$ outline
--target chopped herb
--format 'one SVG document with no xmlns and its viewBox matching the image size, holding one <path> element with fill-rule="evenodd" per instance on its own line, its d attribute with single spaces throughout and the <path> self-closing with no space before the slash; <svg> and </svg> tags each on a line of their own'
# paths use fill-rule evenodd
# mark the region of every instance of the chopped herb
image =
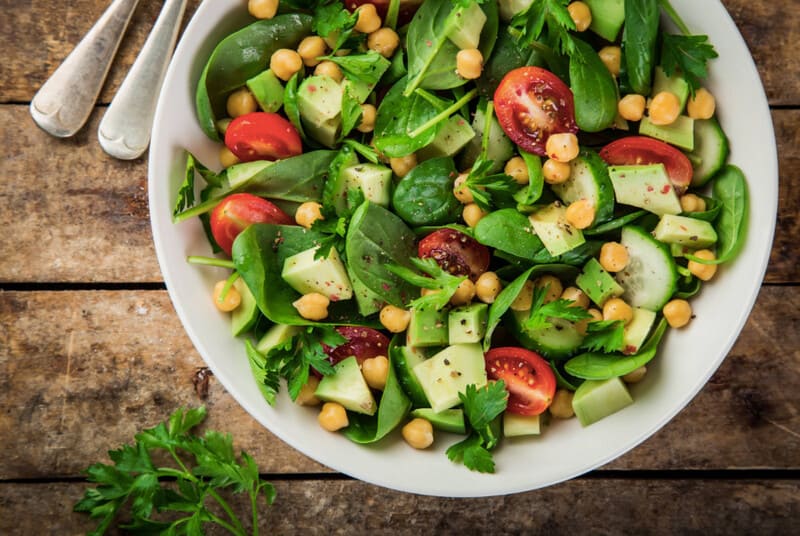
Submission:
<svg viewBox="0 0 800 536">
<path fill-rule="evenodd" d="M 684 77 L 689 85 L 692 94 L 702 86 L 702 80 L 708 77 L 707 64 L 709 60 L 719 56 L 714 48 L 708 41 L 708 36 L 702 35 L 679 35 L 663 34 L 662 38 L 661 59 L 661 65 L 667 75 L 671 76 L 678 73 Z"/>
<path fill-rule="evenodd" d="M 405 267 L 392 264 L 385 268 L 407 282 L 417 286 L 435 291 L 412 301 L 410 305 L 418 309 L 427 309 L 432 308 L 438 311 L 447 305 L 461 283 L 465 280 L 467 276 L 455 276 L 442 269 L 434 259 L 428 258 L 424 259 L 410 258 L 410 262 L 419 270 L 428 276 L 421 275 Z"/>
<path fill-rule="evenodd" d="M 506 410 L 508 395 L 504 382 L 500 380 L 489 384 L 479 389 L 474 384 L 468 385 L 463 393 L 458 393 L 463 405 L 465 415 L 472 428 L 471 434 L 464 440 L 449 447 L 445 453 L 451 461 L 463 463 L 466 467 L 474 471 L 485 473 L 494 473 L 495 465 L 490 451 L 499 443 L 499 427 L 495 425 L 499 416 Z"/>
<path fill-rule="evenodd" d="M 549 284 L 544 287 L 534 289 L 533 301 L 529 318 L 525 322 L 525 328 L 528 330 L 536 330 L 553 326 L 549 318 L 560 318 L 574 322 L 592 318 L 591 314 L 581 307 L 576 305 L 574 301 L 563 299 L 557 299 L 546 304 L 543 302 L 548 290 Z"/>
<path fill-rule="evenodd" d="M 624 342 L 624 324 L 621 320 L 596 321 L 587 323 L 587 333 L 581 345 L 582 348 L 592 352 L 602 351 L 608 353 L 616 352 L 622 350 Z"/>
</svg>

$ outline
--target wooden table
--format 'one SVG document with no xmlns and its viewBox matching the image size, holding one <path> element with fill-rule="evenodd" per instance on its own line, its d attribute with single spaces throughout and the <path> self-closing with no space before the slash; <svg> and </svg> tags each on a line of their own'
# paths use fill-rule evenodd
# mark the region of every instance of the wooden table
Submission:
<svg viewBox="0 0 800 536">
<path fill-rule="evenodd" d="M 788 533 L 797 530 L 800 514 L 800 251 L 800 72 L 800 5 L 764 0 L 724 0 L 755 56 L 771 104 L 780 156 L 781 182 L 777 234 L 766 279 L 750 320 L 724 364 L 690 405 L 651 439 L 603 468 L 564 484 L 514 496 L 467 500 L 428 498 L 386 490 L 339 475 L 291 449 L 250 418 L 212 377 L 205 400 L 200 400 L 192 378 L 204 364 L 182 329 L 166 293 L 152 247 L 147 208 L 147 158 L 125 163 L 104 156 L 95 138 L 101 108 L 75 138 L 57 141 L 35 127 L 27 111 L 33 94 L 105 8 L 107 0 L 42 1 L 0 0 L 4 20 L 0 33 L 0 124 L 3 128 L 0 167 L 0 509 L 0 534 L 73 534 L 93 526 L 85 516 L 70 511 L 87 486 L 81 471 L 132 437 L 137 430 L 156 424 L 178 406 L 205 403 L 209 410 L 208 427 L 232 433 L 240 446 L 253 454 L 278 491 L 278 501 L 262 518 L 263 529 L 278 532 L 465 532 L 718 533 Z M 130 66 L 161 6 L 157 0 L 142 0 L 97 108 L 106 106 Z M 190 14 L 199 1 L 190 1 Z"/>
</svg>

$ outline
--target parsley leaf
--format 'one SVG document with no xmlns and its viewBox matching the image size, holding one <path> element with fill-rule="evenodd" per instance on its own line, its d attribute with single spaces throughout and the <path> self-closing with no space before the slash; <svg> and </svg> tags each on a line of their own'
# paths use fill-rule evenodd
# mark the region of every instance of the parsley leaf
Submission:
<svg viewBox="0 0 800 536">
<path fill-rule="evenodd" d="M 418 309 L 427 309 L 432 308 L 438 311 L 447 305 L 461 283 L 465 280 L 467 276 L 455 276 L 442 269 L 434 259 L 430 258 L 422 259 L 413 257 L 408 260 L 419 270 L 428 276 L 421 275 L 408 268 L 394 264 L 386 265 L 387 269 L 402 279 L 413 285 L 435 291 L 412 301 L 409 306 Z"/>
<path fill-rule="evenodd" d="M 490 383 L 484 387 L 479 389 L 474 385 L 467 385 L 464 393 L 459 393 L 459 397 L 464 405 L 464 409 L 465 415 L 474 429 L 479 430 L 486 427 L 498 416 L 506 409 L 508 394 L 505 387 L 503 380 Z"/>
<path fill-rule="evenodd" d="M 347 43 L 351 41 L 355 25 L 358 19 L 358 15 L 356 12 L 350 13 L 344 6 L 342 2 L 336 1 L 318 6 L 314 10 L 312 22 L 312 30 L 317 34 L 325 38 L 335 38 L 335 43 L 332 52 L 335 52 Z M 352 43 L 353 46 L 358 43 Z M 363 35 L 359 36 L 363 39 Z"/>
<path fill-rule="evenodd" d="M 356 97 L 354 96 L 349 88 L 345 88 L 342 98 L 341 121 L 341 130 L 337 141 L 340 141 L 346 137 L 359 123 L 362 117 L 362 111 L 360 103 Z"/>
<path fill-rule="evenodd" d="M 446 454 L 451 461 L 463 463 L 466 467 L 474 471 L 485 473 L 494 473 L 495 465 L 490 451 L 498 445 L 500 434 L 498 418 L 506 408 L 508 395 L 504 382 L 500 380 L 489 384 L 479 389 L 474 384 L 468 385 L 463 393 L 458 393 L 463 405 L 465 415 L 473 430 L 466 439 L 447 448 Z"/>
<path fill-rule="evenodd" d="M 622 350 L 624 342 L 624 323 L 621 321 L 596 321 L 587 323 L 587 333 L 581 345 L 582 348 L 592 352 L 600 351 L 608 353 L 616 352 Z"/>
<path fill-rule="evenodd" d="M 513 195 L 519 190 L 519 186 L 513 178 L 503 173 L 497 174 L 486 175 L 485 172 L 492 167 L 493 161 L 482 161 L 479 157 L 469 174 L 464 184 L 472 194 L 474 202 L 484 211 L 490 211 L 496 206 L 505 198 L 513 200 Z"/>
<path fill-rule="evenodd" d="M 564 54 L 572 55 L 576 49 L 572 36 L 569 32 L 576 29 L 575 24 L 566 8 L 570 0 L 539 0 L 534 2 L 526 9 L 516 14 L 512 19 L 510 25 L 520 31 L 520 38 L 525 44 L 530 45 L 535 41 L 539 40 L 546 31 L 546 35 L 553 43 L 553 48 Z"/>
<path fill-rule="evenodd" d="M 706 35 L 682 35 L 662 34 L 661 65 L 668 77 L 678 72 L 687 80 L 692 94 L 702 86 L 702 80 L 708 76 L 707 67 L 707 62 L 711 59 L 718 57 L 717 53 Z"/>
<path fill-rule="evenodd" d="M 525 328 L 528 330 L 536 330 L 551 327 L 550 318 L 561 318 L 573 322 L 592 318 L 591 314 L 581 307 L 576 305 L 574 301 L 563 299 L 557 299 L 545 304 L 544 301 L 549 285 L 543 287 L 534 289 L 533 302 L 529 318 L 525 322 Z"/>
</svg>

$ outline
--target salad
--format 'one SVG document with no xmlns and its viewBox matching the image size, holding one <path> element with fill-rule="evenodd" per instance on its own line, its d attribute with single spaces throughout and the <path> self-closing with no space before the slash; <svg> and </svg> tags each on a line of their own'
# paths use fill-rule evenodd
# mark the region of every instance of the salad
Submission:
<svg viewBox="0 0 800 536">
<path fill-rule="evenodd" d="M 726 163 L 729 143 L 716 117 L 714 97 L 703 86 L 708 62 L 717 55 L 706 36 L 692 35 L 667 0 L 501 0 L 413 1 L 249 0 L 248 9 L 257 20 L 220 41 L 208 59 L 196 90 L 197 119 L 206 135 L 220 143 L 219 164 L 208 167 L 189 154 L 173 215 L 175 223 L 200 217 L 215 256 L 189 256 L 189 262 L 226 268 L 231 273 L 211 291 L 216 307 L 230 314 L 232 336 L 241 337 L 253 374 L 267 403 L 274 405 L 282 388 L 295 403 L 316 408 L 320 426 L 363 445 L 381 441 L 397 429 L 411 447 L 425 449 L 436 441 L 448 441 L 447 457 L 476 471 L 494 472 L 491 452 L 505 437 L 546 435 L 547 427 L 574 417 L 586 427 L 634 402 L 626 385 L 643 380 L 668 328 L 680 329 L 692 321 L 691 297 L 741 250 L 747 222 L 747 186 L 741 170 Z M 679 30 L 675 32 L 659 24 L 663 12 Z"/>
</svg>

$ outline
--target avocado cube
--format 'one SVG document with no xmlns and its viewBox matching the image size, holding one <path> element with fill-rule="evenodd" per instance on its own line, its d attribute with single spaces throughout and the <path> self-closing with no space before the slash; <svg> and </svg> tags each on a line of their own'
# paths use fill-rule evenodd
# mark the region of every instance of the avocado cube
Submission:
<svg viewBox="0 0 800 536">
<path fill-rule="evenodd" d="M 450 15 L 455 22 L 446 36 L 460 49 L 477 49 L 480 42 L 481 32 L 486 22 L 487 18 L 478 2 L 469 2 L 466 7 L 459 6 L 455 8 L 455 12 Z"/>
<path fill-rule="evenodd" d="M 327 257 L 315 258 L 318 246 L 288 257 L 284 262 L 281 276 L 293 289 L 302 294 L 317 292 L 326 296 L 332 301 L 346 300 L 352 298 L 353 292 L 352 286 L 346 270 L 335 248 L 331 248 Z"/>
<path fill-rule="evenodd" d="M 448 344 L 448 313 L 444 310 L 439 311 L 432 309 L 412 309 L 412 314 L 407 333 L 407 345 L 414 347 L 421 347 L 444 346 Z"/>
<path fill-rule="evenodd" d="M 633 400 L 627 388 L 620 378 L 617 377 L 600 381 L 586 380 L 579 386 L 574 395 L 572 405 L 580 424 L 585 427 L 614 413 L 633 403 Z"/>
<path fill-rule="evenodd" d="M 665 214 L 661 218 L 653 232 L 653 236 L 661 242 L 686 246 L 693 249 L 701 249 L 715 244 L 717 240 L 717 234 L 713 226 L 709 222 L 693 218 L 677 215 Z"/>
<path fill-rule="evenodd" d="M 331 77 L 314 75 L 305 79 L 298 88 L 297 101 L 298 110 L 304 127 L 309 135 L 324 145 L 334 148 L 341 128 L 341 117 L 343 94 L 342 86 Z"/>
<path fill-rule="evenodd" d="M 413 370 L 434 411 L 440 412 L 458 405 L 461 401 L 458 395 L 466 390 L 467 385 L 473 384 L 479 388 L 487 384 L 487 376 L 485 368 L 484 355 L 481 344 L 460 344 L 449 346 L 429 359 L 415 366 Z"/>
<path fill-rule="evenodd" d="M 254 326 L 258 319 L 260 312 L 255 298 L 247 285 L 242 278 L 237 278 L 233 285 L 235 289 L 239 292 L 241 299 L 240 305 L 231 312 L 231 330 L 233 336 L 238 336 L 250 330 Z"/>
<path fill-rule="evenodd" d="M 625 291 L 603 267 L 602 267 L 597 259 L 592 258 L 585 265 L 582 272 L 576 279 L 576 283 L 581 290 L 597 305 L 602 306 L 608 299 L 622 295 Z"/>
<path fill-rule="evenodd" d="M 623 345 L 623 353 L 630 355 L 637 353 L 645 341 L 656 318 L 656 313 L 643 308 L 635 307 L 633 310 L 633 318 L 624 326 Z"/>
<path fill-rule="evenodd" d="M 661 216 L 665 214 L 679 214 L 682 210 L 679 199 L 663 165 L 662 163 L 645 165 L 609 166 L 609 175 L 614 189 L 616 202 L 644 209 Z"/>
<path fill-rule="evenodd" d="M 624 22 L 625 17 L 624 0 L 584 0 L 591 10 L 592 20 L 589 29 L 601 37 L 610 42 L 615 42 Z"/>
<path fill-rule="evenodd" d="M 282 107 L 284 96 L 284 88 L 279 78 L 269 69 L 261 73 L 250 79 L 246 83 L 261 109 L 265 112 L 276 112 Z"/>
<path fill-rule="evenodd" d="M 519 415 L 508 412 L 503 413 L 503 435 L 506 437 L 514 437 L 532 435 L 539 435 L 541 431 L 540 420 L 541 415 Z"/>
<path fill-rule="evenodd" d="M 685 107 L 689 94 L 689 85 L 686 79 L 676 73 L 669 77 L 660 66 L 656 67 L 653 82 L 652 95 L 656 95 L 661 92 L 669 92 L 675 95 L 679 100 L 681 111 Z"/>
<path fill-rule="evenodd" d="M 674 122 L 668 125 L 657 125 L 653 124 L 649 117 L 643 117 L 640 123 L 639 130 L 639 135 L 648 136 L 677 146 L 688 151 L 694 150 L 694 119 L 684 115 L 680 115 Z"/>
<path fill-rule="evenodd" d="M 347 409 L 361 414 L 374 415 L 377 409 L 377 404 L 367 383 L 362 374 L 355 356 L 351 356 L 341 361 L 334 366 L 334 374 L 322 377 L 315 393 L 316 397 L 324 401 L 337 402 Z"/>
<path fill-rule="evenodd" d="M 468 122 L 459 115 L 454 115 L 446 121 L 431 143 L 417 151 L 417 156 L 420 161 L 437 157 L 452 156 L 456 154 L 476 136 L 475 132 Z"/>
<path fill-rule="evenodd" d="M 417 408 L 410 412 L 410 416 L 416 418 L 422 418 L 429 421 L 434 428 L 447 432 L 462 434 L 466 434 L 466 428 L 463 410 L 458 408 L 444 410 L 438 413 L 430 408 Z"/>
<path fill-rule="evenodd" d="M 566 219 L 566 207 L 559 202 L 555 202 L 535 212 L 528 217 L 535 232 L 539 237 L 547 250 L 553 256 L 558 256 L 585 243 L 582 231 L 571 225 Z"/>
<path fill-rule="evenodd" d="M 488 315 L 488 305 L 484 303 L 473 303 L 473 304 L 452 309 L 448 316 L 449 344 L 466 343 L 473 343 L 480 342 L 485 335 Z"/>
<path fill-rule="evenodd" d="M 366 199 L 374 203 L 385 207 L 389 206 L 391 197 L 392 175 L 392 169 L 378 164 L 366 163 L 353 165 L 343 169 L 342 172 L 347 189 L 355 187 L 361 189 Z"/>
<path fill-rule="evenodd" d="M 279 324 L 275 324 L 261 337 L 255 347 L 258 352 L 264 355 L 268 355 L 271 350 L 283 344 L 302 331 L 304 327 L 298 326 Z"/>
</svg>

